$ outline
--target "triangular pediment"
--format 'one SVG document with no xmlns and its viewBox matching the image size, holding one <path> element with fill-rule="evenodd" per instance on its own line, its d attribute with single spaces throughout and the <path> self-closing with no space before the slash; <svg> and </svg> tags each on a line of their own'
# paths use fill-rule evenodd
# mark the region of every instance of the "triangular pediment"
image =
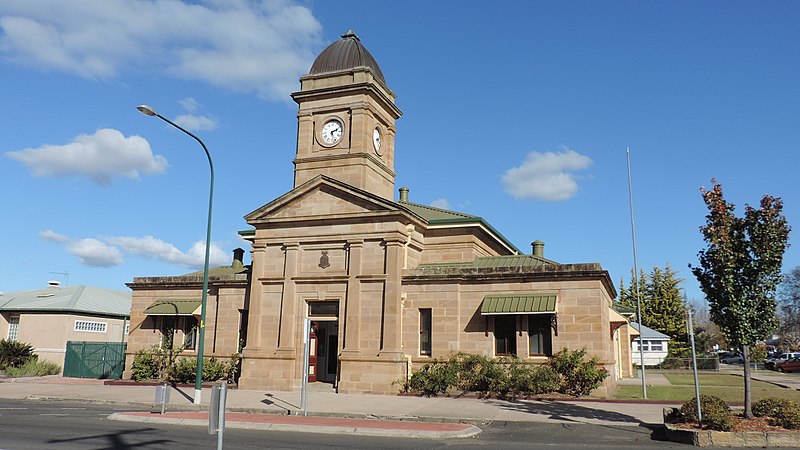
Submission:
<svg viewBox="0 0 800 450">
<path fill-rule="evenodd" d="M 395 203 L 337 180 L 320 175 L 245 216 L 245 220 L 251 224 L 274 220 L 297 219 L 311 219 L 316 217 L 355 216 L 372 213 L 399 210 Z"/>
</svg>

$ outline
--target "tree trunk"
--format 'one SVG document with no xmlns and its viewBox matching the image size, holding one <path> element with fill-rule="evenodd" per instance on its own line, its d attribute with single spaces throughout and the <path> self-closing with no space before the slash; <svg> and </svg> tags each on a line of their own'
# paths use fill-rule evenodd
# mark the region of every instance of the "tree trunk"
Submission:
<svg viewBox="0 0 800 450">
<path fill-rule="evenodd" d="M 744 369 L 744 415 L 748 420 L 753 418 L 752 410 L 751 385 L 750 362 L 749 346 L 747 345 L 741 345 Z"/>
</svg>

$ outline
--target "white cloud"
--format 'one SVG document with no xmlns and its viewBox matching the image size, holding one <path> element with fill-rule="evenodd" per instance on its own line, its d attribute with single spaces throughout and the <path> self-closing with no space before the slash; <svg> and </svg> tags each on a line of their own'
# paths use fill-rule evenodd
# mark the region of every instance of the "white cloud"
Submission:
<svg viewBox="0 0 800 450">
<path fill-rule="evenodd" d="M 571 150 L 567 150 L 558 153 L 552 152 L 531 152 L 521 166 L 509 169 L 502 178 L 506 191 L 516 198 L 530 198 L 548 201 L 558 201 L 570 199 L 576 194 L 578 189 L 577 176 L 574 172 L 588 168 L 593 162 L 589 157 Z"/>
<path fill-rule="evenodd" d="M 185 252 L 180 251 L 176 246 L 152 236 L 135 237 L 127 236 L 102 236 L 95 238 L 74 239 L 51 230 L 39 232 L 40 237 L 58 243 L 65 243 L 67 252 L 80 258 L 81 263 L 89 266 L 104 267 L 119 265 L 124 262 L 123 255 L 134 255 L 171 264 L 176 264 L 192 269 L 199 269 L 203 267 L 205 254 L 205 241 L 199 241 L 195 243 Z M 231 257 L 217 244 L 212 243 L 209 256 L 209 262 L 211 267 L 230 264 Z"/>
<path fill-rule="evenodd" d="M 209 117 L 187 114 L 185 115 L 181 115 L 174 119 L 174 122 L 184 128 L 191 131 L 207 131 L 214 130 L 217 126 L 217 121 Z"/>
<path fill-rule="evenodd" d="M 450 204 L 447 199 L 441 198 L 435 200 L 431 202 L 430 206 L 437 208 L 448 210 L 451 208 Z"/>
<path fill-rule="evenodd" d="M 66 2 L 62 0 L 7 0 L 0 3 L 0 54 L 19 64 L 71 73 L 89 79 L 110 79 L 129 69 L 150 73 L 168 74 L 180 79 L 194 79 L 239 92 L 254 92 L 267 99 L 284 99 L 296 86 L 298 76 L 308 70 L 321 45 L 321 25 L 308 8 L 290 0 L 210 0 L 195 2 L 168 0 L 137 1 L 123 0 L 87 0 Z"/>
<path fill-rule="evenodd" d="M 199 109 L 200 105 L 194 98 L 189 97 L 178 101 L 180 104 L 187 112 L 192 113 L 196 112 Z"/>
<path fill-rule="evenodd" d="M 107 267 L 119 265 L 123 263 L 123 258 L 121 253 L 117 248 L 108 245 L 96 239 L 89 238 L 74 241 L 68 244 L 66 248 L 67 252 L 79 258 L 82 264 L 95 267 Z"/>
<path fill-rule="evenodd" d="M 103 241 L 121 248 L 127 254 L 135 254 L 146 258 L 183 266 L 191 268 L 201 268 L 204 264 L 205 243 L 201 241 L 196 242 L 188 251 L 182 252 L 174 245 L 151 236 L 138 237 L 122 236 L 112 237 L 100 237 Z M 229 263 L 229 256 L 217 245 L 212 243 L 210 250 L 210 266 L 217 266 Z"/>
<path fill-rule="evenodd" d="M 113 129 L 99 129 L 94 135 L 79 135 L 70 143 L 62 145 L 46 145 L 36 148 L 29 148 L 4 153 L 7 157 L 20 161 L 33 171 L 34 176 L 84 176 L 101 185 L 110 185 L 114 176 L 138 179 L 141 174 L 155 174 L 164 172 L 168 166 L 167 160 L 162 155 L 153 155 L 148 141 L 138 136 L 125 137 L 121 132 Z"/>
<path fill-rule="evenodd" d="M 70 239 L 66 236 L 62 235 L 51 230 L 46 230 L 39 233 L 39 236 L 45 240 L 57 243 L 67 243 Z"/>
</svg>

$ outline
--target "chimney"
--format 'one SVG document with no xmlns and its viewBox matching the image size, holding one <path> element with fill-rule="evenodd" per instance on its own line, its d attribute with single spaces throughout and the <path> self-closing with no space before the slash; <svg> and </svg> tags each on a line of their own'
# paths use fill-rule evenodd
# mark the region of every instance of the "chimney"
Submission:
<svg viewBox="0 0 800 450">
<path fill-rule="evenodd" d="M 399 190 L 399 202 L 402 203 L 408 203 L 409 199 L 409 189 L 406 187 L 401 187 Z"/>
<path fill-rule="evenodd" d="M 532 252 L 533 256 L 540 257 L 545 257 L 543 256 L 544 250 L 544 246 L 545 246 L 544 242 L 540 240 L 536 240 L 531 244 L 532 246 Z"/>
<path fill-rule="evenodd" d="M 243 262 L 244 250 L 241 248 L 237 248 L 233 250 L 233 256 L 232 267 L 235 268 L 240 268 L 244 267 Z"/>
</svg>

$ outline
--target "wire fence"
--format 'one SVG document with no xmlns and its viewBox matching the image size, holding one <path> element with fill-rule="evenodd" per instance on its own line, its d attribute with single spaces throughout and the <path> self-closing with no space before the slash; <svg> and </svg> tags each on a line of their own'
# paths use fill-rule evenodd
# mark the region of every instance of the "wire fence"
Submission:
<svg viewBox="0 0 800 450">
<path fill-rule="evenodd" d="M 649 364 L 644 365 L 646 369 L 663 370 L 692 370 L 692 358 L 685 358 L 667 357 L 661 363 L 651 365 Z M 734 368 L 741 368 L 743 364 L 729 364 L 721 363 L 718 357 L 698 357 L 697 360 L 697 371 L 719 372 L 721 368 L 729 367 Z M 757 363 L 750 363 L 750 367 L 755 370 L 767 370 L 762 362 Z M 634 362 L 635 367 L 639 367 L 639 365 Z"/>
</svg>

